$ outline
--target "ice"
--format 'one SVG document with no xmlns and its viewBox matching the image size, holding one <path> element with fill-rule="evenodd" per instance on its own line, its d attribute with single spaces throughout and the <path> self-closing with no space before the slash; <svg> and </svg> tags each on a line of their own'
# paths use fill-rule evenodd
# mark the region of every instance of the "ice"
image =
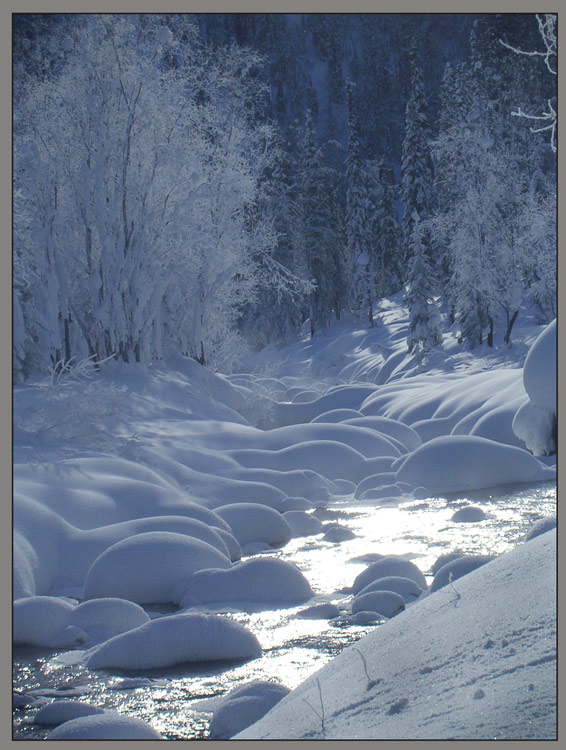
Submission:
<svg viewBox="0 0 566 750">
<path fill-rule="evenodd" d="M 233 602 L 247 603 L 251 602 L 268 603 L 275 605 L 286 605 L 304 602 L 313 596 L 313 592 L 306 578 L 297 567 L 288 562 L 271 557 L 258 557 L 238 563 L 228 570 L 201 570 L 190 579 L 181 599 L 180 606 L 184 607 L 210 603 Z"/>
<path fill-rule="evenodd" d="M 87 669 L 113 669 L 142 670 L 170 666 L 187 662 L 225 661 L 251 659 L 261 655 L 261 648 L 256 637 L 241 624 L 224 617 L 196 613 L 182 614 L 160 617 L 92 648 L 86 660 Z"/>
<path fill-rule="evenodd" d="M 263 716 L 286 695 L 290 692 L 285 686 L 272 682 L 258 680 L 237 687 L 225 696 L 214 710 L 210 726 L 210 739 L 228 739 L 257 721 Z"/>
<path fill-rule="evenodd" d="M 228 568 L 231 564 L 230 560 L 215 548 L 201 540 L 172 532 L 147 532 L 132 536 L 109 547 L 95 560 L 87 574 L 84 585 L 84 599 L 116 597 L 130 600 L 139 604 L 165 602 L 178 602 L 180 590 L 193 573 L 200 569 L 214 567 Z"/>
<path fill-rule="evenodd" d="M 139 740 L 164 739 L 162 735 L 155 730 L 147 723 L 138 718 L 122 715 L 111 711 L 107 711 L 102 714 L 75 718 L 62 724 L 50 732 L 46 739 L 51 740 Z"/>
<path fill-rule="evenodd" d="M 219 516 L 229 524 L 237 541 L 243 546 L 253 542 L 263 542 L 274 545 L 280 545 L 286 543 L 292 536 L 291 528 L 282 514 L 275 510 L 257 503 L 249 503 L 241 502 L 217 507 L 216 511 Z"/>
<path fill-rule="evenodd" d="M 411 454 L 396 461 L 393 465 L 398 480 L 406 482 L 414 486 L 425 486 L 430 492 L 453 492 L 516 483 L 539 482 L 555 479 L 556 474 L 555 470 L 545 466 L 525 450 L 475 436 L 464 436 L 453 435 L 436 438 L 426 443 Z"/>
</svg>

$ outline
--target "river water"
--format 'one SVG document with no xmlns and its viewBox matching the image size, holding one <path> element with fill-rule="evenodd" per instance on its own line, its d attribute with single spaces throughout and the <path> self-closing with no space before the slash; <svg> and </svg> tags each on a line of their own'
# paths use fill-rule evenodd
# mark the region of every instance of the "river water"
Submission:
<svg viewBox="0 0 566 750">
<path fill-rule="evenodd" d="M 301 606 L 247 611 L 219 607 L 213 611 L 224 613 L 247 626 L 257 637 L 263 649 L 262 657 L 243 663 L 186 664 L 142 673 L 110 671 L 89 672 L 82 665 L 65 663 L 65 651 L 19 647 L 14 650 L 14 690 L 32 693 L 46 703 L 56 697 L 77 699 L 146 720 L 168 739 L 201 739 L 207 737 L 211 714 L 198 705 L 199 701 L 226 693 L 238 685 L 253 679 L 275 680 L 292 689 L 348 646 L 380 624 L 360 625 L 336 621 L 304 619 L 296 616 L 299 611 L 314 603 L 331 602 L 346 610 L 350 596 L 343 589 L 352 585 L 356 575 L 379 555 L 396 554 L 412 560 L 431 581 L 430 568 L 440 555 L 458 549 L 466 553 L 500 554 L 519 544 L 533 523 L 556 512 L 556 484 L 551 482 L 532 486 L 525 485 L 480 491 L 449 497 L 433 497 L 416 500 L 410 495 L 387 501 L 360 501 L 351 496 L 337 498 L 313 511 L 324 524 L 339 524 L 353 531 L 356 538 L 340 543 L 322 541 L 322 535 L 295 538 L 282 548 L 268 552 L 296 564 L 309 581 L 316 594 L 315 599 Z M 37 706 L 13 709 L 14 739 L 44 739 L 50 730 L 33 724 Z M 450 520 L 457 509 L 470 504 L 481 507 L 487 515 L 484 521 L 459 524 Z M 149 616 L 158 616 L 167 610 L 148 607 Z"/>
</svg>

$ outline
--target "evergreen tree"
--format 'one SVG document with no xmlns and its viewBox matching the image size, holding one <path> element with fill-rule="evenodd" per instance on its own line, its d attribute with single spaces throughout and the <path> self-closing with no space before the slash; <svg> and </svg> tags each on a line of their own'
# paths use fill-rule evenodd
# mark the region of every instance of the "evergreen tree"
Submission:
<svg viewBox="0 0 566 750">
<path fill-rule="evenodd" d="M 413 231 L 411 245 L 411 259 L 409 263 L 405 301 L 409 310 L 409 329 L 407 341 L 408 350 L 421 358 L 442 343 L 442 337 L 440 326 L 440 314 L 434 299 L 434 281 L 432 269 L 427 257 L 423 237 L 422 226 L 418 215 L 415 211 L 412 218 Z"/>
<path fill-rule="evenodd" d="M 364 173 L 356 114 L 354 107 L 352 82 L 347 83 L 348 120 L 347 188 L 346 224 L 349 258 L 352 271 L 352 291 L 351 296 L 353 309 L 358 316 L 368 320 L 370 327 L 374 327 L 373 312 L 373 299 L 375 295 L 375 285 L 374 280 L 376 276 L 375 260 L 371 245 L 371 220 L 367 181 L 367 177 Z"/>
<path fill-rule="evenodd" d="M 378 256 L 378 275 L 381 280 L 380 287 L 381 297 L 396 293 L 402 288 L 404 275 L 403 271 L 401 249 L 401 236 L 395 203 L 396 199 L 396 187 L 394 183 L 394 172 L 391 166 L 380 164 L 379 179 L 381 191 L 380 200 L 377 208 L 375 224 L 375 237 Z"/>
<path fill-rule="evenodd" d="M 431 139 L 427 117 L 426 102 L 422 70 L 416 59 L 416 49 L 414 45 L 411 54 L 413 72 L 410 97 L 407 104 L 405 122 L 405 134 L 403 143 L 401 167 L 404 211 L 402 227 L 405 261 L 409 261 L 412 244 L 413 218 L 416 211 L 422 221 L 430 217 L 433 207 L 433 168 L 429 145 Z M 424 238 L 425 245 L 430 256 L 429 242 Z"/>
</svg>

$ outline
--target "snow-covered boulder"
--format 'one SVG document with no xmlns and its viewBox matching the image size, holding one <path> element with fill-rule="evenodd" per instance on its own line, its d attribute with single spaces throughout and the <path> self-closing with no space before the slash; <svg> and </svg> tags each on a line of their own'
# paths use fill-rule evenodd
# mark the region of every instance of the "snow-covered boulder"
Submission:
<svg viewBox="0 0 566 750">
<path fill-rule="evenodd" d="M 86 662 L 87 668 L 95 670 L 109 668 L 141 670 L 170 666 L 186 662 L 226 661 L 260 657 L 261 648 L 255 636 L 242 625 L 232 620 L 218 616 L 192 613 L 162 617 L 151 621 L 135 629 L 114 637 L 91 650 Z"/>
<path fill-rule="evenodd" d="M 382 578 L 376 579 L 360 590 L 358 596 L 375 591 L 388 591 L 397 593 L 404 598 L 405 603 L 411 602 L 418 598 L 423 593 L 423 589 L 412 579 L 401 576 L 386 576 Z"/>
<path fill-rule="evenodd" d="M 353 594 L 358 593 L 369 584 L 375 580 L 389 576 L 398 576 L 408 578 L 414 581 L 421 589 L 425 590 L 428 588 L 425 576 L 415 564 L 402 558 L 394 556 L 386 556 L 373 563 L 357 576 L 352 587 Z"/>
<path fill-rule="evenodd" d="M 486 515 L 482 508 L 474 506 L 465 506 L 456 511 L 451 518 L 452 521 L 460 523 L 477 522 L 482 521 L 486 519 Z"/>
<path fill-rule="evenodd" d="M 86 642 L 100 642 L 119 634 L 140 626 L 149 621 L 149 617 L 141 606 L 131 601 L 117 598 L 100 598 L 84 602 L 75 607 L 71 614 L 70 620 L 72 625 L 82 630 L 87 637 Z"/>
<path fill-rule="evenodd" d="M 180 602 L 182 607 L 215 602 L 240 602 L 271 603 L 279 605 L 285 605 L 303 602 L 313 597 L 313 592 L 306 578 L 294 564 L 276 558 L 263 556 L 235 564 L 230 570 L 200 570 L 189 581 Z"/>
<path fill-rule="evenodd" d="M 84 585 L 84 599 L 116 597 L 139 603 L 178 602 L 179 590 L 196 570 L 212 567 L 227 568 L 231 565 L 230 560 L 215 548 L 201 540 L 172 532 L 147 532 L 127 538 L 104 551 L 95 561 L 89 570 Z"/>
<path fill-rule="evenodd" d="M 430 592 L 432 593 L 461 577 L 493 560 L 495 556 L 489 555 L 463 555 L 451 561 L 442 566 L 436 573 L 430 587 Z"/>
<path fill-rule="evenodd" d="M 104 709 L 78 700 L 56 700 L 40 708 L 33 718 L 33 723 L 38 725 L 51 726 L 59 725 L 65 722 L 81 717 L 93 715 L 98 715 L 104 713 Z"/>
<path fill-rule="evenodd" d="M 251 542 L 264 542 L 275 545 L 283 544 L 290 540 L 292 536 L 291 528 L 281 513 L 269 507 L 254 503 L 233 503 L 228 505 L 217 507 L 215 511 L 219 516 L 229 524 L 237 541 L 243 546 Z"/>
<path fill-rule="evenodd" d="M 546 532 L 551 530 L 556 529 L 557 524 L 557 520 L 555 516 L 544 518 L 533 524 L 525 536 L 525 541 L 528 541 Z"/>
<path fill-rule="evenodd" d="M 355 538 L 356 534 L 348 528 L 341 526 L 338 524 L 331 524 L 324 528 L 324 533 L 323 540 L 332 543 L 339 543 L 344 541 L 348 541 Z"/>
<path fill-rule="evenodd" d="M 401 595 L 391 591 L 385 590 L 379 590 L 366 593 L 361 593 L 354 597 L 352 601 L 351 608 L 352 614 L 369 611 L 376 612 L 381 615 L 388 618 L 392 617 L 405 609 L 405 603 L 404 599 Z"/>
<path fill-rule="evenodd" d="M 71 618 L 75 605 L 62 598 L 47 596 L 33 596 L 16 600 L 13 604 L 13 642 L 17 645 L 29 645 L 50 647 L 67 646 L 74 643 L 74 638 L 70 638 L 66 631 L 71 623 Z"/>
<path fill-rule="evenodd" d="M 297 612 L 297 617 L 304 619 L 331 619 L 339 616 L 340 612 L 339 608 L 334 604 L 327 602 L 326 603 L 316 604 L 306 608 Z"/>
<path fill-rule="evenodd" d="M 540 482 L 554 479 L 556 475 L 555 469 L 547 467 L 525 450 L 475 436 L 448 435 L 431 440 L 409 455 L 394 462 L 392 468 L 396 473 L 397 480 L 416 486 L 424 486 L 431 492 L 453 492 L 516 483 Z"/>
<path fill-rule="evenodd" d="M 286 695 L 290 692 L 287 687 L 273 682 L 257 680 L 237 687 L 223 698 L 215 709 L 210 725 L 210 739 L 228 739 L 254 723 L 262 717 Z"/>
<path fill-rule="evenodd" d="M 321 533 L 322 529 L 322 523 L 317 517 L 300 510 L 291 510 L 283 513 L 283 517 L 289 525 L 292 531 L 293 537 L 307 536 Z"/>
<path fill-rule="evenodd" d="M 548 455 L 556 452 L 556 415 L 557 411 L 556 390 L 556 362 L 557 344 L 556 319 L 541 332 L 528 353 L 523 370 L 523 381 L 529 400 L 517 413 L 513 422 L 513 431 L 535 455 Z"/>
<path fill-rule="evenodd" d="M 122 715 L 115 712 L 108 711 L 101 714 L 79 717 L 65 722 L 49 733 L 47 740 L 129 740 L 164 739 L 162 735 L 152 728 L 149 724 L 138 718 Z"/>
</svg>

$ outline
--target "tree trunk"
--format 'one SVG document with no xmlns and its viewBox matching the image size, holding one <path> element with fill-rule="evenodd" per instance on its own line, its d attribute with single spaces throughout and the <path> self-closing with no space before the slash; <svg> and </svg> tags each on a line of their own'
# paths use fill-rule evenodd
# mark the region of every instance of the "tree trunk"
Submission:
<svg viewBox="0 0 566 750">
<path fill-rule="evenodd" d="M 519 312 L 518 308 L 513 314 L 510 319 L 507 312 L 507 327 L 506 332 L 504 338 L 504 343 L 509 345 L 510 341 L 511 331 Z"/>
<path fill-rule="evenodd" d="M 64 334 L 65 356 L 65 360 L 68 362 L 71 358 L 70 335 L 69 327 L 70 319 L 70 315 L 64 319 Z"/>
<path fill-rule="evenodd" d="M 494 324 L 493 318 L 491 316 L 489 319 L 489 331 L 487 341 L 488 346 L 491 348 L 493 347 Z"/>
</svg>

